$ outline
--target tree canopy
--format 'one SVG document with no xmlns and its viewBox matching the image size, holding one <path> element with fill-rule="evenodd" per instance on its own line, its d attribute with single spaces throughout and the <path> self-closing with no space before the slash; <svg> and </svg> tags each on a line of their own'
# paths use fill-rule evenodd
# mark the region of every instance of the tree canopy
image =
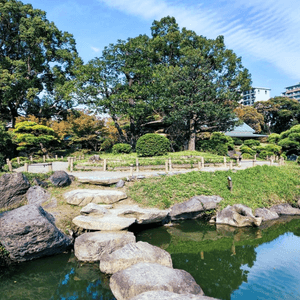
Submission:
<svg viewBox="0 0 300 300">
<path fill-rule="evenodd" d="M 234 122 L 235 117 L 233 110 L 237 105 L 241 91 L 248 89 L 251 82 L 249 73 L 242 65 L 241 60 L 232 50 L 226 49 L 223 37 L 219 36 L 215 40 L 206 38 L 184 28 L 181 31 L 174 17 L 166 17 L 158 21 L 154 21 L 151 30 L 151 37 L 143 35 L 123 41 L 119 41 L 106 47 L 102 56 L 91 61 L 80 69 L 77 84 L 77 95 L 82 103 L 88 104 L 110 114 L 120 135 L 121 141 L 129 143 L 134 146 L 139 136 L 147 132 L 145 125 L 150 122 L 160 119 L 171 139 L 179 141 L 191 150 L 195 149 L 196 134 L 203 130 L 227 130 Z M 121 119 L 129 121 L 127 127 L 120 127 Z"/>
<path fill-rule="evenodd" d="M 255 103 L 254 106 L 260 114 L 264 115 L 264 120 L 265 126 L 264 131 L 270 134 L 271 132 L 276 133 L 280 133 L 289 129 L 293 126 L 299 124 L 300 120 L 300 103 L 296 100 L 285 97 L 275 97 L 265 101 L 260 101 Z"/>
<path fill-rule="evenodd" d="M 257 109 L 252 106 L 238 106 L 234 111 L 239 119 L 243 121 L 253 129 L 254 129 L 256 133 L 260 133 L 264 127 L 265 126 L 263 114 L 259 113 L 258 113 Z"/>
<path fill-rule="evenodd" d="M 35 9 L 29 4 L 25 4 L 16 0 L 0 0 L 0 116 L 5 119 L 9 118 L 12 122 L 14 127 L 16 117 L 21 113 L 26 114 L 32 114 L 51 117 L 55 114 L 60 114 L 67 108 L 71 107 L 72 66 L 76 60 L 80 63 L 75 46 L 75 41 L 72 35 L 66 32 L 61 31 L 51 22 L 47 20 L 45 11 Z M 43 96 L 40 94 L 43 90 Z"/>
</svg>

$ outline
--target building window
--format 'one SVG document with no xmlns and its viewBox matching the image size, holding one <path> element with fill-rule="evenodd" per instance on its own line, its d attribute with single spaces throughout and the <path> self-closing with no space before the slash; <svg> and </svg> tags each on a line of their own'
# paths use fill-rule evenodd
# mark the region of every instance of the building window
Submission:
<svg viewBox="0 0 300 300">
<path fill-rule="evenodd" d="M 265 90 L 265 94 L 267 94 L 267 90 Z"/>
</svg>

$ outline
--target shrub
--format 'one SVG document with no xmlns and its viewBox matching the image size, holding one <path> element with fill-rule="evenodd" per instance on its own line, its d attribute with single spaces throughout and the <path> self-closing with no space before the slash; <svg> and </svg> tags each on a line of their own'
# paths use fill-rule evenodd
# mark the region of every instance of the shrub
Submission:
<svg viewBox="0 0 300 300">
<path fill-rule="evenodd" d="M 242 154 L 243 159 L 249 159 L 253 158 L 253 155 L 247 154 L 249 153 L 246 153 Z"/>
<path fill-rule="evenodd" d="M 252 148 L 255 146 L 260 146 L 260 141 L 252 139 L 248 139 L 250 140 L 245 140 L 244 143 L 244 145 L 249 147 Z"/>
<path fill-rule="evenodd" d="M 269 151 L 265 150 L 261 151 L 259 154 L 259 158 L 264 159 L 268 158 L 266 157 L 269 156 L 269 157 L 275 155 L 274 152 Z"/>
<path fill-rule="evenodd" d="M 227 136 L 223 133 L 219 132 L 215 132 L 211 134 L 210 138 L 206 137 L 197 141 L 196 148 L 197 146 L 197 150 L 204 151 L 208 151 L 213 153 L 219 155 L 223 156 L 227 154 L 229 148 L 230 149 L 234 149 L 234 142 L 232 138 L 228 136 Z"/>
<path fill-rule="evenodd" d="M 243 142 L 241 139 L 237 138 L 233 138 L 234 145 L 239 146 L 240 146 L 244 143 Z"/>
<path fill-rule="evenodd" d="M 117 143 L 119 144 L 115 144 L 112 148 L 112 150 L 113 154 L 126 153 L 126 154 L 130 153 L 132 149 L 131 146 L 131 145 L 123 143 Z"/>
<path fill-rule="evenodd" d="M 276 133 L 271 133 L 273 134 L 270 134 L 267 141 L 270 143 L 277 144 L 279 139 L 280 135 Z"/>
<path fill-rule="evenodd" d="M 242 153 L 243 154 L 245 154 L 246 153 L 251 155 L 252 156 L 256 154 L 256 151 L 245 145 L 243 145 L 243 147 L 242 145 L 240 149 Z"/>
<path fill-rule="evenodd" d="M 148 133 L 139 138 L 136 145 L 136 151 L 138 156 L 148 157 L 155 156 L 159 156 L 167 154 L 170 149 L 170 141 L 165 137 L 161 135 L 152 133 Z"/>
</svg>

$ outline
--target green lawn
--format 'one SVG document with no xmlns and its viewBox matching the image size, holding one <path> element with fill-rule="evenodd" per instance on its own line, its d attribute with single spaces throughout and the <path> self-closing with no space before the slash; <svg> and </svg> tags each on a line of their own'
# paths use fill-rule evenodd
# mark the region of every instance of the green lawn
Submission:
<svg viewBox="0 0 300 300">
<path fill-rule="evenodd" d="M 189 173 L 172 176 L 166 176 L 158 178 L 151 178 L 136 182 L 129 188 L 129 195 L 132 199 L 141 204 L 147 206 L 156 206 L 162 208 L 167 208 L 176 203 L 183 202 L 196 195 L 218 195 L 224 198 L 222 202 L 221 207 L 238 203 L 244 204 L 254 209 L 260 207 L 269 207 L 275 204 L 285 202 L 295 204 L 300 198 L 300 167 L 293 163 L 281 167 L 269 166 L 258 166 L 244 170 L 234 172 L 230 171 L 202 172 L 195 171 Z M 232 178 L 233 188 L 231 193 L 228 188 L 228 176 Z"/>
</svg>

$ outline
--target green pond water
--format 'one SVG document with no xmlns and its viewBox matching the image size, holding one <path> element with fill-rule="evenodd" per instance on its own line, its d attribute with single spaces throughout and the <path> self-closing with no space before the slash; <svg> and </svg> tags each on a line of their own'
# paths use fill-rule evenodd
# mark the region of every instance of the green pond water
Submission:
<svg viewBox="0 0 300 300">
<path fill-rule="evenodd" d="M 215 226 L 199 221 L 186 221 L 172 227 L 161 227 L 144 230 L 136 234 L 138 240 L 146 241 L 164 249 L 171 254 L 174 268 L 184 269 L 190 273 L 208 296 L 224 299 L 300 299 L 300 218 L 286 219 L 267 224 L 259 228 L 238 229 L 226 226 Z M 109 300 L 115 299 L 109 288 L 109 277 L 100 273 L 98 263 L 89 264 L 78 262 L 72 253 L 68 253 L 24 263 L 0 269 L 0 299 L 29 300 L 43 299 L 58 300 L 94 299 Z"/>
</svg>

